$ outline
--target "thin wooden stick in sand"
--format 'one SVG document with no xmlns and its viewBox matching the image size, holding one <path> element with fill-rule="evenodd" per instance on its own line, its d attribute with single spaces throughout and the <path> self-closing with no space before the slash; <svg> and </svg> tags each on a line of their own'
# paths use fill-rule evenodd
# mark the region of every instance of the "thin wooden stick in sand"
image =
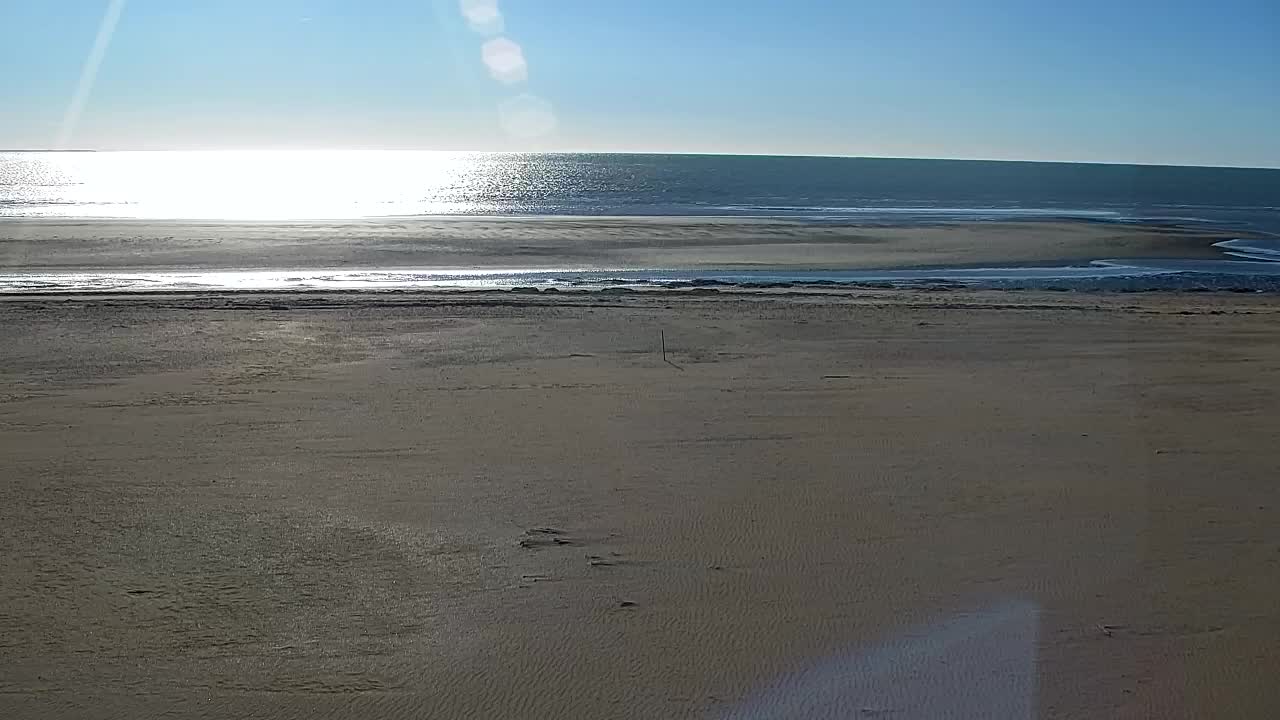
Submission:
<svg viewBox="0 0 1280 720">
<path fill-rule="evenodd" d="M 660 328 L 660 339 L 663 362 L 683 372 L 684 368 L 676 364 L 668 359 L 665 343 L 665 331 Z"/>
</svg>

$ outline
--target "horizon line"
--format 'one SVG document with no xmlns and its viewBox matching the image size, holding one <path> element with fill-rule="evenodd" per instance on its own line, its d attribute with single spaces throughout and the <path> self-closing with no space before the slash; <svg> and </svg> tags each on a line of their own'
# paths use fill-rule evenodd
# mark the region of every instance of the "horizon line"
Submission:
<svg viewBox="0 0 1280 720">
<path fill-rule="evenodd" d="M 0 153 L 39 153 L 44 154 L 67 153 L 182 152 L 204 153 L 227 152 L 249 153 L 256 152 L 298 153 L 309 152 L 420 152 L 499 155 L 507 154 L 576 155 L 630 155 L 716 157 L 761 157 L 835 159 L 1013 163 L 1028 164 L 1084 165 L 1250 170 L 1280 170 L 1280 165 L 1182 164 L 1166 162 L 1140 162 L 976 157 L 945 157 L 753 152 L 633 150 L 542 150 L 532 151 L 510 150 L 452 150 L 418 147 L 256 147 L 239 147 L 211 148 L 170 147 L 166 148 L 0 148 Z"/>
</svg>

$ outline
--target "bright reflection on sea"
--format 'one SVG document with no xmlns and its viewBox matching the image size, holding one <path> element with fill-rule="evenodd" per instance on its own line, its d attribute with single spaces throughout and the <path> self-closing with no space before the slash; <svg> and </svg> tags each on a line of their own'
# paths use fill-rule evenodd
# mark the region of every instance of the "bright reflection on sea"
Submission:
<svg viewBox="0 0 1280 720">
<path fill-rule="evenodd" d="M 448 152 L 320 151 L 195 151 L 191 152 L 134 152 L 33 154 L 1 169 L 16 178 L 2 178 L 12 186 L 25 185 L 24 215 L 197 220 L 325 220 L 408 215 L 481 214 L 511 210 L 510 203 L 499 203 L 512 187 L 530 183 L 528 155 Z"/>
</svg>

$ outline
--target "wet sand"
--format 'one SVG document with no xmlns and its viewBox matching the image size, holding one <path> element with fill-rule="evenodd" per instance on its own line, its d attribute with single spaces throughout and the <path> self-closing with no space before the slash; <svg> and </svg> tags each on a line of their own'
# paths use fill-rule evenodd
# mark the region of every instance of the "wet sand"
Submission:
<svg viewBox="0 0 1280 720">
<path fill-rule="evenodd" d="M 1273 415 L 1280 397 L 1279 311 L 1266 296 L 862 291 L 837 297 L 686 294 L 210 295 L 0 300 L 0 599 L 0 717 L 463 717 L 657 718 L 1034 716 L 1043 718 L 1270 717 L 1280 705 L 1280 530 Z"/>
<path fill-rule="evenodd" d="M 69 270 L 375 268 L 683 269 L 752 267 L 844 269 L 1035 263 L 1116 258 L 1222 258 L 1212 243 L 1238 236 L 1220 231 L 1085 221 L 964 222 L 898 225 L 860 225 L 729 218 L 630 218 L 407 218 L 360 221 L 292 223 L 14 220 L 0 222 L 0 266 L 10 271 L 65 271 Z"/>
</svg>

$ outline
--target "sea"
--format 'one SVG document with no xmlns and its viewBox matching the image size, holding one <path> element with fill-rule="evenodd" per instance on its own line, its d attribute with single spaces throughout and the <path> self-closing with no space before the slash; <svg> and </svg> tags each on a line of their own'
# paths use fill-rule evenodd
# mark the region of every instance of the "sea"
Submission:
<svg viewBox="0 0 1280 720">
<path fill-rule="evenodd" d="M 879 225 L 1051 219 L 1186 226 L 1222 232 L 1221 258 L 1139 261 L 1100 257 L 1088 262 L 1032 267 L 1005 266 L 854 271 L 823 268 L 726 268 L 556 269 L 509 273 L 363 268 L 306 276 L 289 270 L 240 272 L 235 268 L 206 268 L 197 273 L 133 274 L 118 269 L 70 274 L 7 271 L 0 253 L 0 292 L 216 288 L 406 287 L 651 284 L 911 283 L 943 281 L 998 287 L 1058 285 L 1083 288 L 1216 287 L 1274 290 L 1280 281 L 1280 169 L 1259 169 L 989 161 L 773 156 L 637 154 L 554 154 L 364 151 L 0 152 L 0 239 L 34 223 L 156 221 L 280 223 L 420 217 L 714 217 L 782 219 L 798 223 Z"/>
</svg>

